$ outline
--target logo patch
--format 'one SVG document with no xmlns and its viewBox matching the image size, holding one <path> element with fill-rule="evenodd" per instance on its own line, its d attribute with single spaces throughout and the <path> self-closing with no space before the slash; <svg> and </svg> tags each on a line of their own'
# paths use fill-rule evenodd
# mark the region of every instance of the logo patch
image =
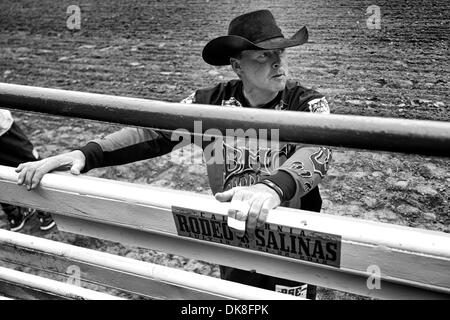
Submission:
<svg viewBox="0 0 450 320">
<path fill-rule="evenodd" d="M 324 97 L 322 98 L 314 99 L 308 102 L 309 110 L 313 113 L 330 114 L 330 111 L 329 106 L 327 101 Z"/>
<path fill-rule="evenodd" d="M 180 103 L 191 104 L 192 104 L 196 102 L 195 99 L 195 92 L 193 92 L 193 93 L 181 101 Z"/>
<path fill-rule="evenodd" d="M 303 184 L 304 191 L 307 192 L 311 191 L 313 187 L 312 188 L 312 184 L 311 182 L 305 181 Z"/>
<path fill-rule="evenodd" d="M 288 104 L 283 101 L 284 100 L 279 100 L 281 101 L 276 105 L 274 109 L 278 111 L 286 110 L 288 105 Z"/>
<path fill-rule="evenodd" d="M 246 147 L 232 146 L 223 142 L 223 154 L 225 162 L 224 175 L 224 190 L 227 190 L 237 186 L 249 186 L 254 184 L 260 180 L 260 175 L 270 175 L 278 165 L 285 161 L 291 151 L 292 146 L 288 144 L 280 149 L 271 149 L 257 146 L 256 148 Z"/>
<path fill-rule="evenodd" d="M 303 178 L 310 178 L 312 177 L 312 173 L 304 168 L 304 164 L 302 162 L 298 161 L 292 163 L 290 168 L 299 176 Z"/>
<path fill-rule="evenodd" d="M 242 104 L 237 100 L 233 97 L 232 97 L 228 100 L 222 100 L 221 106 L 235 107 L 242 107 Z"/>
<path fill-rule="evenodd" d="M 276 285 L 275 287 L 275 291 L 278 292 L 295 296 L 300 296 L 298 297 L 306 298 L 307 292 L 307 284 L 303 284 L 305 285 L 291 287 L 280 285 Z"/>
<path fill-rule="evenodd" d="M 317 173 L 323 178 L 328 170 L 329 166 L 329 162 L 331 158 L 331 152 L 328 148 L 320 147 L 317 152 L 311 154 L 310 159 L 313 165 L 314 171 L 316 173 Z"/>
</svg>

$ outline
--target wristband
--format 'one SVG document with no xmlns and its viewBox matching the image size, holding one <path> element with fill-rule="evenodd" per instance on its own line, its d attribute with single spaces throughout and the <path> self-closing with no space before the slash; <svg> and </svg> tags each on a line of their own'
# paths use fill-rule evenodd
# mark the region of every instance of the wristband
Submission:
<svg viewBox="0 0 450 320">
<path fill-rule="evenodd" d="M 282 170 L 277 170 L 276 172 L 269 176 L 263 178 L 263 180 L 267 180 L 272 182 L 282 190 L 283 198 L 284 201 L 288 201 L 292 199 L 296 193 L 297 188 L 297 184 L 295 180 L 291 174 L 287 171 L 280 169 Z"/>
<path fill-rule="evenodd" d="M 276 192 L 280 199 L 280 202 L 282 202 L 286 199 L 284 199 L 284 194 L 281 188 L 277 185 L 271 181 L 266 179 L 259 182 L 257 183 L 263 184 L 267 186 Z"/>
</svg>

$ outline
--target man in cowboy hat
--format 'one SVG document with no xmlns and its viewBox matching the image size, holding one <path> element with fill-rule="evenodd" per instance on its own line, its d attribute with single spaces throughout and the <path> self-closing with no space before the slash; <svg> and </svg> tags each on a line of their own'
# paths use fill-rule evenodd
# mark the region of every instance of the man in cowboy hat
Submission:
<svg viewBox="0 0 450 320">
<path fill-rule="evenodd" d="M 329 108 L 324 96 L 317 92 L 303 87 L 299 83 L 288 80 L 288 69 L 285 48 L 301 45 L 307 41 L 308 34 L 305 26 L 292 37 L 286 40 L 269 10 L 260 10 L 242 15 L 232 20 L 227 35 L 211 40 L 203 50 L 203 61 L 215 66 L 230 65 L 239 78 L 210 88 L 197 90 L 181 102 L 237 107 L 313 112 L 329 114 Z M 269 211 L 279 205 L 318 212 L 321 208 L 321 200 L 318 185 L 326 173 L 331 156 L 330 150 L 322 147 L 303 147 L 283 142 L 277 149 L 257 146 L 253 149 L 246 145 L 222 143 L 221 147 L 225 158 L 223 162 L 207 162 L 208 177 L 212 191 L 219 202 L 231 201 L 228 222 L 238 235 L 242 236 L 246 230 L 249 236 L 255 235 L 255 229 L 263 227 Z M 77 174 L 98 167 L 127 163 L 166 154 L 178 146 L 178 141 L 173 141 L 166 132 L 156 130 L 136 128 L 125 128 L 102 139 L 94 140 L 77 150 L 36 162 L 23 163 L 16 169 L 19 173 L 18 183 L 32 189 L 36 187 L 44 174 L 57 168 L 69 166 L 72 173 Z M 221 266 L 221 278 L 277 291 L 304 294 L 306 285 L 295 282 L 237 269 Z M 315 298 L 315 287 L 308 285 L 307 298 Z M 273 158 L 278 158 L 279 166 L 274 166 Z M 203 142 L 204 154 L 206 146 L 213 142 Z M 258 164 L 250 163 L 257 158 Z"/>
</svg>

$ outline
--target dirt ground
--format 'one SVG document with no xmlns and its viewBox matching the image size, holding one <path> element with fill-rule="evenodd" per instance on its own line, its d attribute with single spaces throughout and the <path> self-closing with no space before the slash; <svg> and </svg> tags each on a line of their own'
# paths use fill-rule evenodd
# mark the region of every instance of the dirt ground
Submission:
<svg viewBox="0 0 450 320">
<path fill-rule="evenodd" d="M 268 7 L 274 14 L 285 35 L 290 36 L 304 24 L 309 27 L 310 43 L 289 51 L 291 77 L 325 94 L 334 113 L 343 114 L 449 121 L 449 27 L 448 2 L 444 0 L 418 1 L 357 1 L 294 0 L 262 1 L 213 0 L 165 1 L 113 0 L 109 1 L 76 1 L 81 9 L 81 31 L 71 31 L 66 28 L 67 8 L 74 1 L 30 0 L 1 0 L 0 5 L 0 82 L 136 97 L 177 102 L 196 89 L 234 77 L 229 68 L 213 68 L 202 61 L 201 50 L 208 40 L 224 34 L 231 18 L 244 12 Z M 450 233 L 449 202 L 450 168 L 448 159 L 391 153 L 362 151 L 334 148 L 333 164 L 321 187 L 325 213 L 349 216 Z M 54 155 L 81 145 L 91 139 L 117 130 L 120 126 L 89 121 L 13 112 L 16 118 L 43 157 Z M 173 161 L 167 156 L 118 167 L 94 170 L 88 174 L 100 177 L 206 193 L 210 193 L 204 165 L 191 166 Z M 209 275 L 218 276 L 218 266 L 177 256 L 54 231 L 48 234 L 40 234 L 35 222 L 22 231 L 74 244 Z M 369 5 L 378 5 L 381 10 L 381 30 L 368 30 L 366 10 Z M 360 297 L 319 288 L 319 299 L 356 299 Z M 0 227 L 7 228 L 5 217 L 1 215 Z"/>
</svg>

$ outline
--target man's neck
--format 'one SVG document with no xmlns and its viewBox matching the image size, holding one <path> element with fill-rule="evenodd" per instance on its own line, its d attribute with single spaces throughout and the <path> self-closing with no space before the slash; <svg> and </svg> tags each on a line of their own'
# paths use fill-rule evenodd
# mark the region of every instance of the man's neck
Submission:
<svg viewBox="0 0 450 320">
<path fill-rule="evenodd" d="M 250 107 L 255 108 L 266 104 L 273 100 L 277 96 L 278 92 L 271 92 L 263 91 L 256 89 L 247 89 L 243 86 L 243 93 L 250 106 Z"/>
</svg>

